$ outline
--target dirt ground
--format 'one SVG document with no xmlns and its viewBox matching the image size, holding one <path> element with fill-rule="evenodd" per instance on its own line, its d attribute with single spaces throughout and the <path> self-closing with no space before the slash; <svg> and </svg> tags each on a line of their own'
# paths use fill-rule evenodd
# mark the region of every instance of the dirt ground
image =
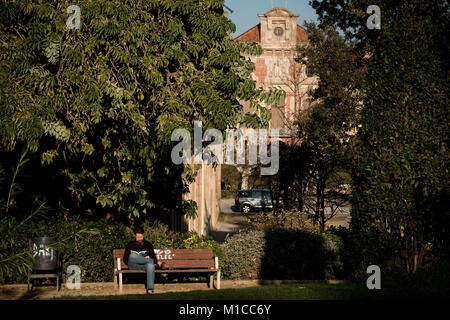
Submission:
<svg viewBox="0 0 450 320">
<path fill-rule="evenodd" d="M 0 300 L 41 300 L 57 298 L 80 296 L 105 296 L 114 295 L 137 294 L 146 294 L 145 284 L 124 284 L 121 292 L 114 282 L 104 282 L 102 283 L 80 283 L 80 289 L 68 289 L 65 283 L 62 284 L 60 291 L 57 291 L 55 285 L 39 286 L 33 287 L 32 291 L 28 293 L 26 284 L 0 285 Z M 155 290 L 153 294 L 172 292 L 184 292 L 196 290 L 217 290 L 214 288 L 209 288 L 205 282 L 198 282 L 194 283 L 169 283 L 163 284 L 159 283 L 155 283 Z M 256 286 L 269 283 L 262 283 L 257 280 L 221 280 L 221 289 L 238 288 L 242 288 Z"/>
</svg>

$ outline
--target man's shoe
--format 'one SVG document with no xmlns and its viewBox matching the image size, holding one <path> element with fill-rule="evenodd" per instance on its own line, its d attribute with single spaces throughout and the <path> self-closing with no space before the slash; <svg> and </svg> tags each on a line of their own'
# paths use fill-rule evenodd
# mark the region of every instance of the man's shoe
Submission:
<svg viewBox="0 0 450 320">
<path fill-rule="evenodd" d="M 152 294 L 153 292 L 154 294 L 154 290 L 152 289 L 147 289 L 146 292 L 148 294 L 150 290 Z"/>
</svg>

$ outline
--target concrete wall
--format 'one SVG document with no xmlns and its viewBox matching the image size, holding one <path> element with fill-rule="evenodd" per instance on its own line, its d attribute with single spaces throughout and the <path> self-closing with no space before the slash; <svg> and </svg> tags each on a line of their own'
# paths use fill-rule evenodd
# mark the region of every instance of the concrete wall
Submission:
<svg viewBox="0 0 450 320">
<path fill-rule="evenodd" d="M 185 231 L 194 231 L 200 235 L 209 235 L 210 233 L 216 226 L 220 210 L 219 203 L 221 196 L 221 166 L 219 165 L 214 168 L 212 165 L 208 165 L 205 163 L 198 168 L 196 179 L 189 187 L 189 192 L 184 195 L 184 200 L 192 200 L 196 202 L 198 207 L 196 219 L 188 218 L 184 218 Z"/>
</svg>

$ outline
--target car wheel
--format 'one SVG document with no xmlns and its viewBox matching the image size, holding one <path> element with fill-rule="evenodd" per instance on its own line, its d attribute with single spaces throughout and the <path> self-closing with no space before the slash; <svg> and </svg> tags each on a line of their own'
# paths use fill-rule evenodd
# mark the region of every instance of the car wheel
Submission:
<svg viewBox="0 0 450 320">
<path fill-rule="evenodd" d="M 247 214 L 251 211 L 251 207 L 247 204 L 244 204 L 242 207 L 242 212 L 246 214 Z"/>
</svg>

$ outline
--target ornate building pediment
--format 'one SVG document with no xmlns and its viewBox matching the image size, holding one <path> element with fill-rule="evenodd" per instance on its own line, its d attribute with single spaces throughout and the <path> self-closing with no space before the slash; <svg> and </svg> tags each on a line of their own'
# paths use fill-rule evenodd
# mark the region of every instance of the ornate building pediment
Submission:
<svg viewBox="0 0 450 320">
<path fill-rule="evenodd" d="M 299 16 L 284 8 L 274 8 L 264 13 L 259 15 L 261 23 L 261 44 L 263 48 L 268 47 L 295 47 L 297 43 L 297 21 Z"/>
</svg>

